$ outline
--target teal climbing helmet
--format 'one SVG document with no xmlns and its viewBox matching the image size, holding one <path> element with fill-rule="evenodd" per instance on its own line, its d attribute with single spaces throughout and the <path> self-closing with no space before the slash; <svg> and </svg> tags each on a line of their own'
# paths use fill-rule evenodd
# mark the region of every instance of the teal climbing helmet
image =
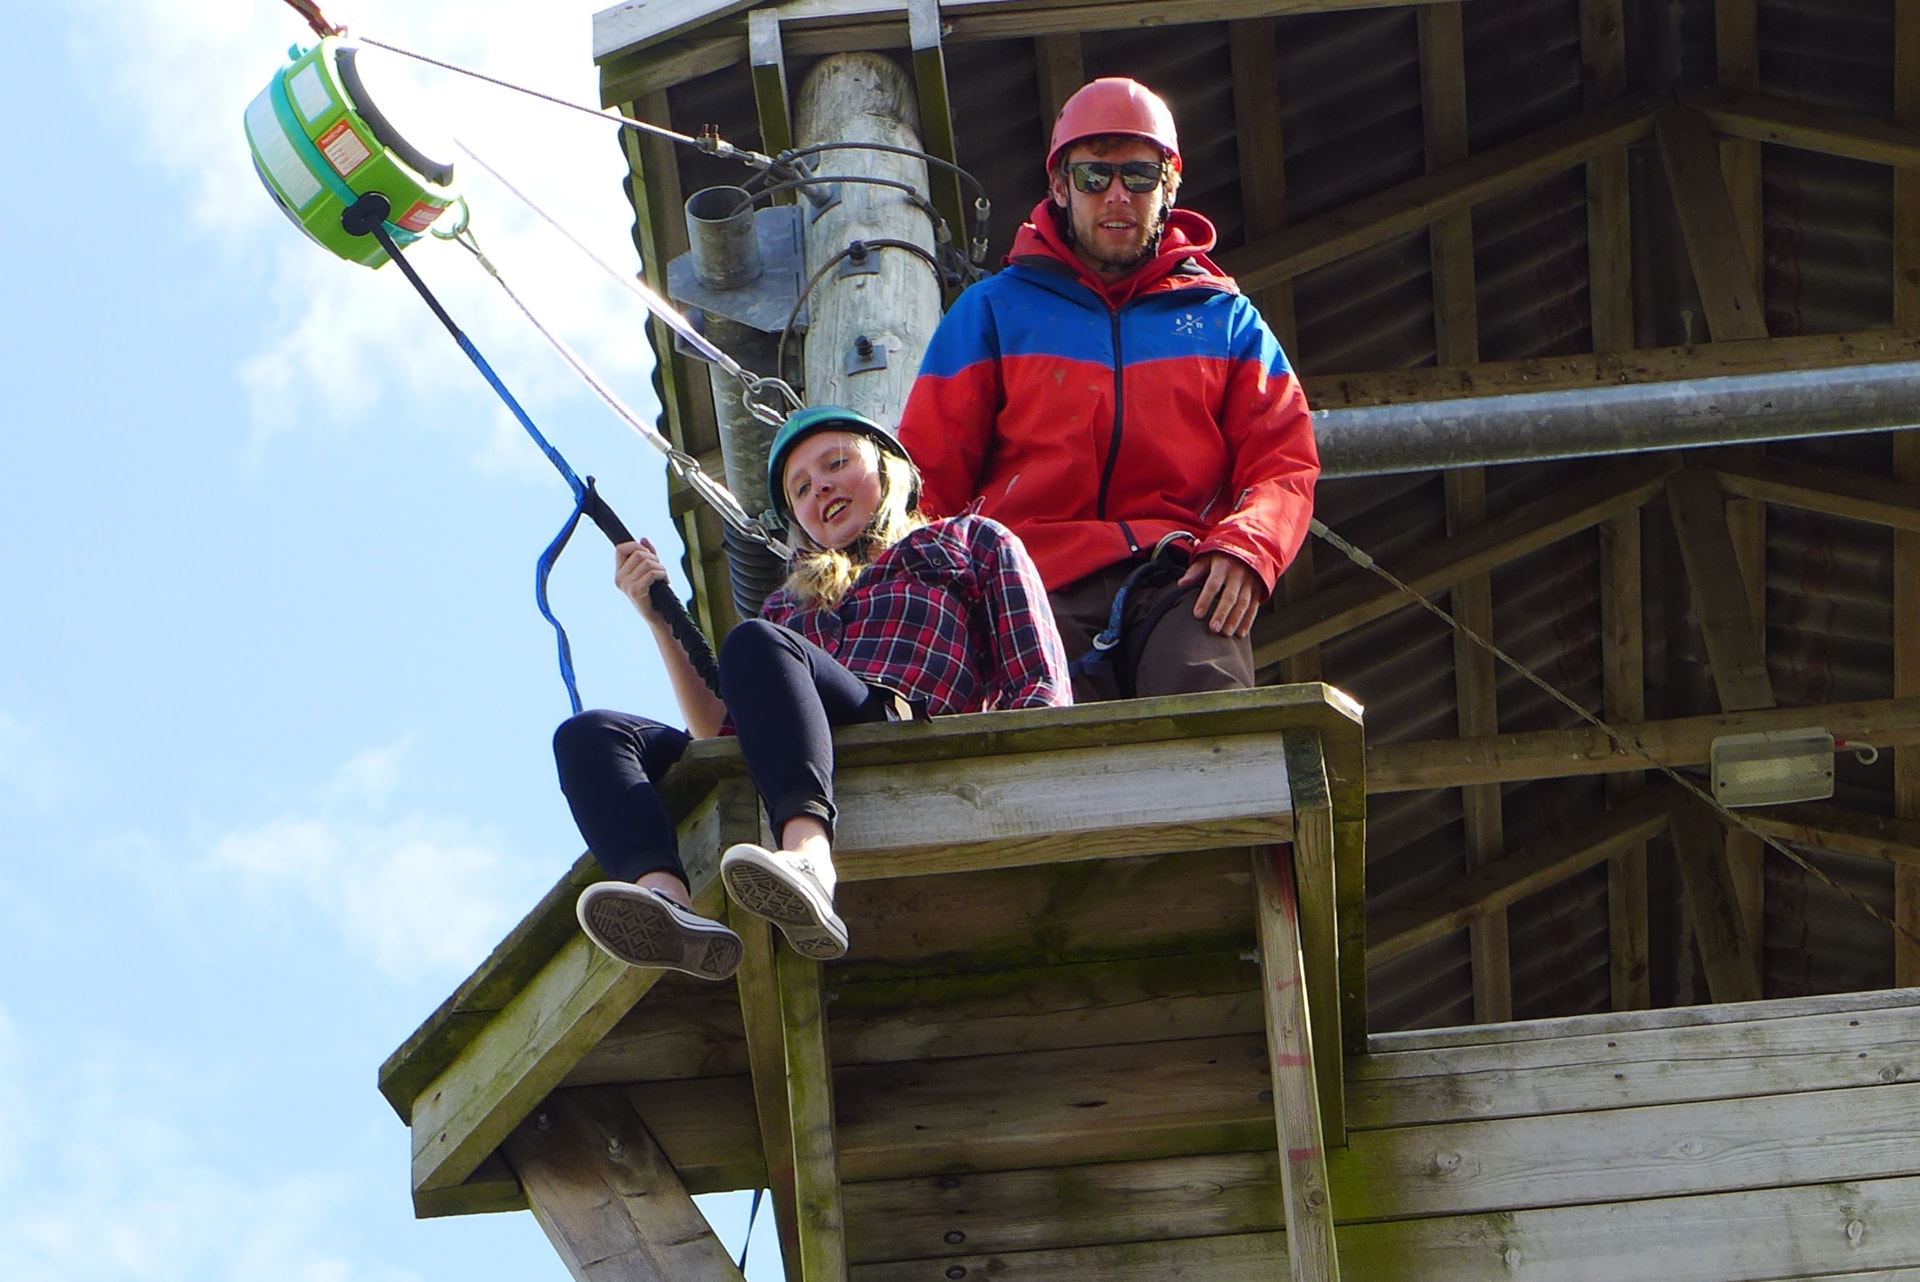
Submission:
<svg viewBox="0 0 1920 1282">
<path fill-rule="evenodd" d="M 784 466 L 792 450 L 805 438 L 822 431 L 837 430 L 868 436 L 880 449 L 911 463 L 911 457 L 892 431 L 877 421 L 853 410 L 835 406 L 815 406 L 798 410 L 785 420 L 774 436 L 768 454 L 768 493 L 775 514 L 783 525 L 791 525 L 792 516 L 784 490 Z M 910 510 L 918 503 L 919 479 L 915 471 L 908 495 L 907 505 Z"/>
</svg>

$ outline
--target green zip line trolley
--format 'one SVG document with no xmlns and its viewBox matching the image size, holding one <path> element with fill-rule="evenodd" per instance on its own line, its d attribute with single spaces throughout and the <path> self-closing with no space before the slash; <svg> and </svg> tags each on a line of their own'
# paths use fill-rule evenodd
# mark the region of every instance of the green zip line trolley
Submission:
<svg viewBox="0 0 1920 1282">
<path fill-rule="evenodd" d="M 245 111 L 244 126 L 256 171 L 278 205 L 307 236 L 341 258 L 377 269 L 389 259 L 377 237 L 351 234 L 342 227 L 341 214 L 365 195 L 376 192 L 387 199 L 391 212 L 384 228 L 401 247 L 417 239 L 459 198 L 453 189 L 453 163 L 432 157 L 419 141 L 418 118 L 404 84 L 379 80 L 378 67 L 366 67 L 359 45 L 330 34 L 310 49 L 292 48 L 290 63 L 278 71 Z M 394 122 L 397 113 L 414 127 L 413 141 Z M 444 155 L 438 143 L 426 144 Z"/>
</svg>

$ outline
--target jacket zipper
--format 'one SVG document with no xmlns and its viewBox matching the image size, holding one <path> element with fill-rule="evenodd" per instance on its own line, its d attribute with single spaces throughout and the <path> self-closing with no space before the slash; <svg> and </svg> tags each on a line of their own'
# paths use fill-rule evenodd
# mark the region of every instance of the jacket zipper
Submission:
<svg viewBox="0 0 1920 1282">
<path fill-rule="evenodd" d="M 1107 520 L 1106 507 L 1110 482 L 1115 470 L 1122 441 L 1124 416 L 1123 385 L 1123 365 L 1121 349 L 1121 318 L 1119 310 L 1110 308 L 1112 336 L 1114 379 L 1114 418 L 1108 458 L 1104 467 L 1097 496 L 1096 515 L 1099 520 Z"/>
</svg>

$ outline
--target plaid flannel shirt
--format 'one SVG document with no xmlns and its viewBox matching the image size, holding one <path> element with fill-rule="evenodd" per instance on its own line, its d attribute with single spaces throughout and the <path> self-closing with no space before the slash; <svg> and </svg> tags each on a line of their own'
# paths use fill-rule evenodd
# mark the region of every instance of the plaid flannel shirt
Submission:
<svg viewBox="0 0 1920 1282">
<path fill-rule="evenodd" d="M 862 680 L 895 691 L 937 715 L 993 709 L 1068 705 L 1072 700 L 1066 658 L 1037 570 L 1020 541 L 996 520 L 968 515 L 930 523 L 913 531 L 877 556 L 846 596 L 832 609 L 803 609 L 784 588 L 768 596 L 760 614 L 765 620 L 789 627 L 830 654 Z"/>
</svg>

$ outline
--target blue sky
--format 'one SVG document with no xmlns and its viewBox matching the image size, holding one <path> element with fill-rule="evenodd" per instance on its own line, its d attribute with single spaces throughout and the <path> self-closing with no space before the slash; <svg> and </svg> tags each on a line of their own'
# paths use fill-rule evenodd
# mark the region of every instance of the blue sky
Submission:
<svg viewBox="0 0 1920 1282">
<path fill-rule="evenodd" d="M 6 298 L 0 329 L 8 407 L 0 443 L 0 1011 L 0 1276 L 11 1282 L 414 1282 L 566 1279 L 567 1273 L 528 1214 L 414 1222 L 407 1193 L 407 1133 L 375 1090 L 376 1068 L 570 863 L 581 848 L 553 779 L 547 736 L 568 710 L 549 631 L 532 606 L 532 561 L 568 513 L 570 494 L 396 272 L 344 264 L 302 239 L 270 204 L 251 173 L 239 116 L 307 29 L 277 0 L 15 0 L 4 54 Z M 412 258 L 550 437 L 638 529 L 667 533 L 660 458 L 586 391 L 460 250 L 433 243 Z M 633 261 L 617 143 L 607 125 L 439 73 L 407 68 L 460 136 L 617 264 Z M 358 32 L 591 103 L 590 4 L 487 0 L 360 0 L 326 9 Z M 639 306 L 470 167 L 463 178 L 479 240 L 530 303 L 645 417 L 654 414 Z M 551 590 L 572 635 L 587 703 L 673 714 L 645 629 L 611 586 L 605 543 L 589 529 L 562 563 Z M 737 1249 L 744 1197 L 708 1202 L 724 1239 Z M 777 1275 L 769 1223 L 761 1223 L 748 1275 Z"/>
</svg>

